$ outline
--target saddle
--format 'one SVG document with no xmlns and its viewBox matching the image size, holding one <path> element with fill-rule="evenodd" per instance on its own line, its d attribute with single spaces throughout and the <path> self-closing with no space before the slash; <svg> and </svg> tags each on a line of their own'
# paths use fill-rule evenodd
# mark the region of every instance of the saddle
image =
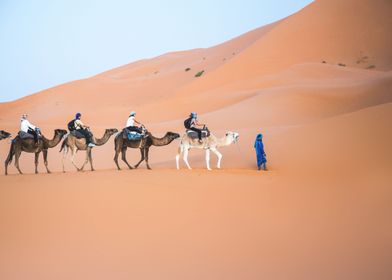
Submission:
<svg viewBox="0 0 392 280">
<path fill-rule="evenodd" d="M 31 134 L 27 133 L 23 131 L 19 131 L 18 134 L 19 138 L 23 140 L 26 139 L 34 139 L 34 136 Z M 41 139 L 42 138 L 40 134 L 38 135 L 38 139 Z"/>
<path fill-rule="evenodd" d="M 186 130 L 186 133 L 189 138 L 194 139 L 198 139 L 198 133 L 192 130 Z M 202 138 L 206 138 L 210 136 L 210 132 L 208 128 L 204 128 L 206 129 L 202 129 Z"/>
<path fill-rule="evenodd" d="M 84 134 L 83 134 L 80 132 L 76 130 L 74 130 L 69 133 L 78 139 L 80 139 L 85 138 Z"/>
<path fill-rule="evenodd" d="M 135 140 L 139 140 L 143 138 L 144 136 L 141 134 L 134 131 L 130 131 L 126 128 L 124 128 L 123 131 L 123 138 L 125 139 L 132 140 L 130 141 Z"/>
</svg>

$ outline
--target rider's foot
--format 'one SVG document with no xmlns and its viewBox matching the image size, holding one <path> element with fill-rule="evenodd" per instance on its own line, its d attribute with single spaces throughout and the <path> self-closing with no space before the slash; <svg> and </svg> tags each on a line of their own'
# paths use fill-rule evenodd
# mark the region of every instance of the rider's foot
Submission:
<svg viewBox="0 0 392 280">
<path fill-rule="evenodd" d="M 94 147 L 97 146 L 93 143 L 90 143 L 89 142 L 88 147 Z"/>
</svg>

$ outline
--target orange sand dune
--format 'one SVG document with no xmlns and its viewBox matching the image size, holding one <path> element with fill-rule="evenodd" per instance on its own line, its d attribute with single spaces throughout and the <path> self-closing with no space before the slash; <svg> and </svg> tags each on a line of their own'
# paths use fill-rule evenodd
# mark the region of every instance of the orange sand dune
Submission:
<svg viewBox="0 0 392 280">
<path fill-rule="evenodd" d="M 152 59 L 139 61 L 101 74 L 86 80 L 81 80 L 62 85 L 16 101 L 11 103 L 0 104 L 3 113 L 11 118 L 15 118 L 23 111 L 28 111 L 31 115 L 35 115 L 37 121 L 44 120 L 53 124 L 57 124 L 72 116 L 75 111 L 83 111 L 87 117 L 91 114 L 98 124 L 107 119 L 108 114 L 115 119 L 117 124 L 124 119 L 132 108 L 137 109 L 148 104 L 164 100 L 173 95 L 177 89 L 186 84 L 195 81 L 195 74 L 202 70 L 210 71 L 222 65 L 251 44 L 274 26 L 276 24 L 272 24 L 247 33 L 224 44 L 208 49 L 200 49 L 184 52 L 171 53 Z M 105 110 L 105 115 L 99 114 L 97 108 Z M 40 111 L 47 110 L 44 115 Z M 190 71 L 184 71 L 189 67 Z"/>
<path fill-rule="evenodd" d="M 249 79 L 271 73 L 275 73 L 292 65 L 305 62 L 320 63 L 324 61 L 329 64 L 337 65 L 340 63 L 352 67 L 365 69 L 374 67 L 375 69 L 392 70 L 392 54 L 390 50 L 392 46 L 391 28 L 392 24 L 392 2 L 384 0 L 363 0 L 359 1 L 353 0 L 344 1 L 334 0 L 320 0 L 310 4 L 307 8 L 280 22 L 271 30 L 234 59 L 212 73 L 201 82 L 192 84 L 183 91 L 190 92 L 198 92 L 221 86 L 225 84 Z"/>
<path fill-rule="evenodd" d="M 21 168 L 27 175 L 19 176 L 12 164 L 9 169 L 10 176 L 0 176 L 0 279 L 294 279 L 351 279 L 382 280 L 391 279 L 392 226 L 389 221 L 391 216 L 392 120 L 392 2 L 387 0 L 319 0 L 297 13 L 278 22 L 254 30 L 215 47 L 172 53 L 131 63 L 84 80 L 74 81 L 7 103 L 0 103 L 0 128 L 17 134 L 19 114 L 28 113 L 32 122 L 40 126 L 47 137 L 51 137 L 55 128 L 64 128 L 76 111 L 82 112 L 84 121 L 90 125 L 96 136 L 101 136 L 106 128 L 122 128 L 130 111 L 134 109 L 153 134 L 160 137 L 167 131 L 183 133 L 183 119 L 192 111 L 197 111 L 216 136 L 221 137 L 229 130 L 241 133 L 237 144 L 222 148 L 222 170 L 205 171 L 204 151 L 190 151 L 190 163 L 196 169 L 176 171 L 174 159 L 179 141 L 164 147 L 152 147 L 150 153 L 151 172 L 142 164 L 138 170 L 115 171 L 113 137 L 105 146 L 93 148 L 95 172 L 79 173 L 66 161 L 67 174 L 62 174 L 59 146 L 49 151 L 49 165 L 54 174 L 33 175 L 33 154 L 21 154 Z M 264 135 L 269 172 L 255 172 L 254 136 L 261 131 Z M 0 155 L 4 160 L 9 150 L 9 140 L 0 141 Z M 138 150 L 128 150 L 128 161 L 134 165 L 140 157 Z M 76 159 L 81 165 L 85 152 L 79 152 Z M 204 70 L 204 74 L 196 79 L 195 74 Z M 42 162 L 38 170 L 44 173 Z M 217 163 L 213 156 L 212 167 Z"/>
</svg>

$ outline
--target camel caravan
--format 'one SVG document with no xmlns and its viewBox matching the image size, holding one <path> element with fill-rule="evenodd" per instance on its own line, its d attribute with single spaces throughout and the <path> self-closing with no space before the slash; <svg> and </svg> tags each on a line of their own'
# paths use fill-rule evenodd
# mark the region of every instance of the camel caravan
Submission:
<svg viewBox="0 0 392 280">
<path fill-rule="evenodd" d="M 210 152 L 214 153 L 218 157 L 217 168 L 221 167 L 222 154 L 218 150 L 219 147 L 227 146 L 237 142 L 240 134 L 233 132 L 227 132 L 224 137 L 218 138 L 211 134 L 206 125 L 198 122 L 197 113 L 191 113 L 189 117 L 184 121 L 184 126 L 186 130 L 182 137 L 177 133 L 168 131 L 162 138 L 153 136 L 152 133 L 147 130 L 144 125 L 135 119 L 137 113 L 132 111 L 129 116 L 125 128 L 119 132 L 116 128 L 106 129 L 101 138 L 96 138 L 92 133 L 89 126 L 85 125 L 82 121 L 82 116 L 79 112 L 75 116 L 68 124 L 68 131 L 63 129 L 55 129 L 53 137 L 50 139 L 44 136 L 39 128 L 29 122 L 27 114 L 22 115 L 21 120 L 20 130 L 16 137 L 12 139 L 9 152 L 5 162 L 5 175 L 8 175 L 8 167 L 13 161 L 18 172 L 23 175 L 19 165 L 19 159 L 22 152 L 31 153 L 35 153 L 35 173 L 38 174 L 39 157 L 42 151 L 44 163 L 47 173 L 51 173 L 48 166 L 48 149 L 56 147 L 61 141 L 60 150 L 62 153 L 62 169 L 65 173 L 65 162 L 69 156 L 72 164 L 77 171 L 83 171 L 86 164 L 90 164 L 90 170 L 94 172 L 92 151 L 94 147 L 98 147 L 107 143 L 112 136 L 114 136 L 114 148 L 115 152 L 114 159 L 115 164 L 118 170 L 121 170 L 118 160 L 120 153 L 122 160 L 130 170 L 138 168 L 141 163 L 145 161 L 147 169 L 151 169 L 149 162 L 149 150 L 151 146 L 166 146 L 176 139 L 180 138 L 180 143 L 176 157 L 176 168 L 180 170 L 179 161 L 182 155 L 187 168 L 191 169 L 188 159 L 189 152 L 192 148 L 205 149 L 206 168 L 211 171 L 210 162 Z M 132 166 L 127 162 L 126 153 L 128 148 L 140 149 L 140 159 L 136 165 Z M 75 162 L 75 156 L 78 151 L 85 151 L 86 155 L 82 166 L 78 167 Z M 0 132 L 0 140 L 8 138 L 11 138 L 11 134 L 2 130 Z"/>
</svg>

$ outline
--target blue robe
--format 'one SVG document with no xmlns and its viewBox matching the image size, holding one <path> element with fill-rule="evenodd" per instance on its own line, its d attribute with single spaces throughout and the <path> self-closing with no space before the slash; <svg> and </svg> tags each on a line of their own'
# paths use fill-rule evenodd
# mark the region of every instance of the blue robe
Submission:
<svg viewBox="0 0 392 280">
<path fill-rule="evenodd" d="M 265 151 L 264 150 L 264 146 L 262 140 L 262 134 L 258 134 L 255 141 L 254 147 L 256 152 L 257 160 L 257 166 L 261 166 L 263 164 L 267 162 L 266 157 Z"/>
</svg>

